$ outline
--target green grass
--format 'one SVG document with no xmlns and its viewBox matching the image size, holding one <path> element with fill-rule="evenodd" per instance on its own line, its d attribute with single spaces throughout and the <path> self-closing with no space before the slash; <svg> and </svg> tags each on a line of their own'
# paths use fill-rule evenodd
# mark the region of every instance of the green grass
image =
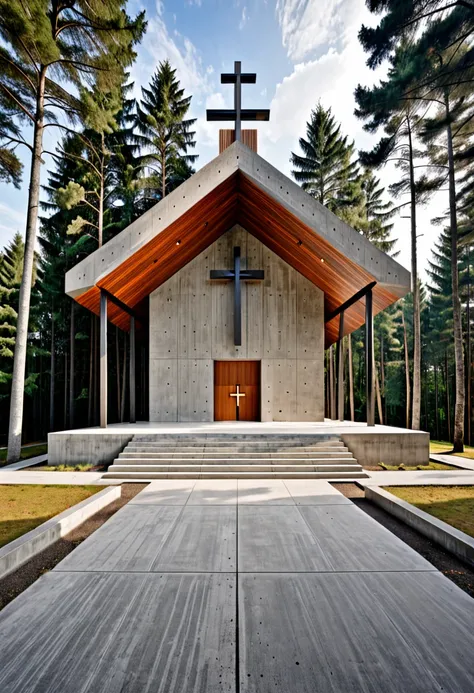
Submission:
<svg viewBox="0 0 474 693">
<path fill-rule="evenodd" d="M 28 459 L 35 456 L 42 455 L 47 453 L 47 442 L 43 443 L 39 443 L 39 444 L 23 446 L 21 450 L 21 459 Z M 7 448 L 0 448 L 0 467 L 7 464 L 6 460 L 7 454 Z"/>
<path fill-rule="evenodd" d="M 442 463 L 434 462 L 430 462 L 425 465 L 411 466 L 407 466 L 403 464 L 397 465 L 389 465 L 382 462 L 379 466 L 380 468 L 387 471 L 410 471 L 421 470 L 425 471 L 434 470 L 453 470 L 452 466 Z"/>
<path fill-rule="evenodd" d="M 452 454 L 452 443 L 444 441 L 438 441 L 430 440 L 430 453 L 439 454 Z M 469 446 L 465 445 L 463 453 L 455 453 L 455 455 L 461 457 L 474 460 L 474 447 Z"/>
<path fill-rule="evenodd" d="M 100 491 L 104 487 L 96 486 L 61 485 L 49 486 L 31 484 L 33 485 L 0 485 L 0 547 L 15 539 L 68 508 Z"/>
<path fill-rule="evenodd" d="M 53 472 L 57 471 L 78 472 L 85 472 L 89 471 L 93 469 L 97 469 L 97 465 L 95 465 L 88 463 L 80 463 L 75 465 L 68 465 L 64 464 L 58 465 L 46 465 L 36 466 L 28 469 L 28 471 L 44 471 Z"/>
<path fill-rule="evenodd" d="M 389 492 L 454 527 L 474 537 L 474 486 L 427 486 L 393 487 L 384 487 Z"/>
</svg>

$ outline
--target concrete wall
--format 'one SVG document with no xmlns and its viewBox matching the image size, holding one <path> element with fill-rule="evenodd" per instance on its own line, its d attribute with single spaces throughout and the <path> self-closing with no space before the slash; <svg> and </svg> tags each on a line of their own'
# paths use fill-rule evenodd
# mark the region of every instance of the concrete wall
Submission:
<svg viewBox="0 0 474 693">
<path fill-rule="evenodd" d="M 213 388 L 213 360 L 255 359 L 261 361 L 261 417 L 263 421 L 322 421 L 324 413 L 324 317 L 323 294 L 320 290 L 243 229 L 237 225 L 150 295 L 150 421 L 212 421 L 214 417 Z M 256 283 L 242 283 L 242 346 L 236 347 L 233 342 L 233 283 L 210 282 L 210 269 L 229 269 L 233 267 L 233 248 L 240 245 L 243 267 L 265 270 L 265 281 Z"/>
<path fill-rule="evenodd" d="M 48 465 L 54 465 L 67 464 L 65 465 L 86 464 L 102 465 L 111 463 L 119 454 L 133 437 L 133 431 L 125 433 L 120 433 L 110 429 L 101 432 L 92 428 L 81 431 L 61 431 L 48 434 Z"/>
<path fill-rule="evenodd" d="M 364 433 L 341 433 L 341 439 L 361 464 L 371 466 L 377 465 L 381 462 L 390 465 L 398 465 L 403 463 L 407 466 L 415 466 L 429 463 L 429 433 L 420 431 L 405 431 L 398 433 L 385 432 L 379 435 L 374 435 L 370 432 Z"/>
</svg>

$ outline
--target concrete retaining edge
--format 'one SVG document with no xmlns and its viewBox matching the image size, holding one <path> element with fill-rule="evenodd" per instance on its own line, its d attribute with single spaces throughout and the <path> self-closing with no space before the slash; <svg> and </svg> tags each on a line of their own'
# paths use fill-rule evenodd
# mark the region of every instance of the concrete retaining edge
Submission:
<svg viewBox="0 0 474 693">
<path fill-rule="evenodd" d="M 474 539 L 461 531 L 423 511 L 377 486 L 366 486 L 365 491 L 365 497 L 418 531 L 467 563 L 474 567 Z"/>
<path fill-rule="evenodd" d="M 93 515 L 117 499 L 121 497 L 121 485 L 106 488 L 66 510 L 9 543 L 0 549 L 0 579 L 15 570 L 31 558 L 71 531 Z"/>
</svg>

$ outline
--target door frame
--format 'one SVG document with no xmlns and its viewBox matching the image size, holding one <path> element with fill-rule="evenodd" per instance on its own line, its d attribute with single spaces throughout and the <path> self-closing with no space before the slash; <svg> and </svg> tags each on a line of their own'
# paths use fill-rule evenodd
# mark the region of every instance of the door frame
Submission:
<svg viewBox="0 0 474 693">
<path fill-rule="evenodd" d="M 259 397 L 258 406 L 259 418 L 257 422 L 262 422 L 262 359 L 254 358 L 232 358 L 215 358 L 211 361 L 213 365 L 212 370 L 213 381 L 212 386 L 213 408 L 213 421 L 216 422 L 215 413 L 215 366 L 216 362 L 253 362 L 259 364 Z M 239 422 L 231 420 L 234 423 L 250 423 L 247 421 L 239 421 Z"/>
</svg>

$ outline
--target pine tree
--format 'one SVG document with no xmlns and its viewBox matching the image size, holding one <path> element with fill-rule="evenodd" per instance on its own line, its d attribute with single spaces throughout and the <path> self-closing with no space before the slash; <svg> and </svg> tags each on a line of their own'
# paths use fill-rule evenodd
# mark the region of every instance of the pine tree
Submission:
<svg viewBox="0 0 474 693">
<path fill-rule="evenodd" d="M 124 66 L 130 65 L 135 57 L 133 45 L 141 39 L 145 26 L 143 13 L 132 21 L 125 12 L 126 0 L 78 0 L 68 3 L 51 3 L 46 1 L 26 3 L 21 0 L 0 0 L 0 34 L 2 38 L 2 47 L 0 51 L 0 91 L 4 105 L 14 113 L 18 122 L 29 122 L 33 128 L 32 142 L 27 145 L 32 154 L 25 245 L 24 271 L 20 290 L 19 307 L 10 411 L 8 461 L 16 461 L 20 457 L 24 384 L 34 251 L 38 213 L 44 130 L 46 125 L 58 123 L 56 112 L 65 113 L 71 120 L 82 120 L 90 107 L 86 90 L 95 84 L 99 92 L 105 94 L 113 93 L 120 85 Z"/>
<path fill-rule="evenodd" d="M 471 48 L 464 48 L 465 42 L 471 37 L 474 30 L 474 7 L 469 3 L 447 3 L 441 0 L 435 0 L 428 5 L 420 0 L 402 3 L 397 0 L 371 0 L 370 9 L 374 12 L 384 12 L 384 16 L 376 28 L 362 27 L 359 37 L 364 47 L 369 53 L 368 65 L 375 67 L 386 58 L 390 61 L 391 73 L 385 95 L 388 101 L 400 98 L 415 109 L 421 106 L 426 110 L 432 104 L 441 104 L 437 118 L 430 120 L 430 136 L 443 135 L 445 139 L 451 237 L 453 324 L 455 363 L 455 407 L 453 451 L 463 451 L 465 398 L 464 389 L 464 360 L 462 334 L 462 322 L 457 258 L 458 226 L 456 203 L 456 180 L 453 124 L 456 119 L 456 109 L 463 111 L 462 103 L 468 84 L 472 92 L 474 56 Z M 466 119 L 467 124 L 472 118 L 472 112 Z"/>
<path fill-rule="evenodd" d="M 0 398 L 6 398 L 10 397 L 10 385 L 12 376 L 13 360 L 16 336 L 18 312 L 19 290 L 23 273 L 24 257 L 24 243 L 21 234 L 17 232 L 10 243 L 4 250 L 0 257 L 0 389 Z M 31 393 L 33 384 L 37 377 L 37 373 L 30 373 L 25 386 L 26 393 Z M 36 281 L 37 267 L 37 257 L 35 257 L 32 284 Z M 32 329 L 36 311 L 32 310 L 30 318 L 30 329 Z M 29 353 L 34 355 L 35 351 L 33 342 L 29 347 Z M 32 309 L 36 308 L 34 300 Z"/>
<path fill-rule="evenodd" d="M 163 198 L 193 174 L 192 165 L 198 157 L 188 152 L 195 147 L 195 133 L 191 129 L 196 121 L 187 117 L 191 102 L 191 96 L 186 97 L 179 81 L 176 76 L 176 70 L 172 68 L 170 62 L 167 60 L 160 63 L 152 78 L 148 89 L 142 86 L 142 99 L 137 107 L 136 126 L 139 134 L 135 136 L 135 141 L 145 152 L 139 159 L 144 172 L 141 184 L 150 203 Z"/>
<path fill-rule="evenodd" d="M 21 144 L 25 143 L 19 126 L 13 120 L 13 114 L 8 105 L 4 108 L 2 102 L 3 101 L 1 91 L 0 94 L 0 182 L 13 183 L 18 189 L 20 185 L 23 166 L 16 153 L 16 148 Z"/>
<path fill-rule="evenodd" d="M 463 1 L 454 3 L 450 0 L 432 0 L 428 3 L 424 0 L 371 0 L 367 4 L 372 13 L 382 15 L 382 19 L 376 27 L 362 26 L 359 33 L 359 39 L 364 49 L 369 55 L 367 63 L 371 68 L 375 68 L 385 60 L 389 58 L 402 40 L 412 41 L 416 36 L 420 25 L 428 26 L 428 38 L 431 45 L 435 36 L 443 49 L 454 44 L 459 36 L 469 37 L 474 30 L 474 13 L 472 3 Z"/>
<path fill-rule="evenodd" d="M 355 113 L 357 117 L 367 120 L 363 128 L 370 132 L 376 132 L 380 129 L 384 129 L 384 135 L 371 152 L 360 152 L 360 161 L 367 167 L 375 168 L 383 165 L 389 160 L 395 162 L 402 175 L 398 181 L 390 186 L 390 193 L 395 197 L 408 195 L 408 201 L 401 203 L 396 209 L 409 205 L 411 225 L 411 262 L 414 326 L 412 428 L 419 430 L 421 423 L 421 307 L 419 291 L 417 245 L 417 205 L 427 200 L 432 191 L 439 187 L 439 181 L 429 179 L 426 173 L 419 174 L 417 170 L 425 153 L 416 146 L 416 139 L 423 123 L 418 113 L 417 104 L 406 98 L 405 93 L 409 85 L 404 76 L 410 65 L 410 59 L 403 45 L 391 57 L 388 78 L 372 88 L 366 88 L 359 85 L 355 92 L 357 107 Z"/>
<path fill-rule="evenodd" d="M 390 237 L 394 225 L 390 221 L 396 213 L 393 205 L 390 201 L 386 202 L 383 201 L 384 188 L 380 186 L 380 180 L 376 178 L 372 172 L 368 170 L 365 173 L 362 180 L 362 188 L 364 196 L 362 206 L 363 210 L 362 219 L 360 225 L 360 231 L 378 248 L 384 252 L 391 254 L 395 257 L 399 253 L 393 253 L 394 247 L 397 241 Z"/>
<path fill-rule="evenodd" d="M 303 155 L 292 153 L 290 160 L 294 168 L 292 173 L 296 181 L 300 183 L 305 190 L 322 204 L 340 216 L 351 208 L 357 207 L 361 198 L 361 182 L 358 165 L 354 155 L 354 143 L 348 143 L 348 139 L 341 134 L 340 127 L 336 122 L 330 108 L 326 111 L 320 103 L 312 113 L 306 129 L 306 139 L 300 137 L 299 142 Z"/>
</svg>

